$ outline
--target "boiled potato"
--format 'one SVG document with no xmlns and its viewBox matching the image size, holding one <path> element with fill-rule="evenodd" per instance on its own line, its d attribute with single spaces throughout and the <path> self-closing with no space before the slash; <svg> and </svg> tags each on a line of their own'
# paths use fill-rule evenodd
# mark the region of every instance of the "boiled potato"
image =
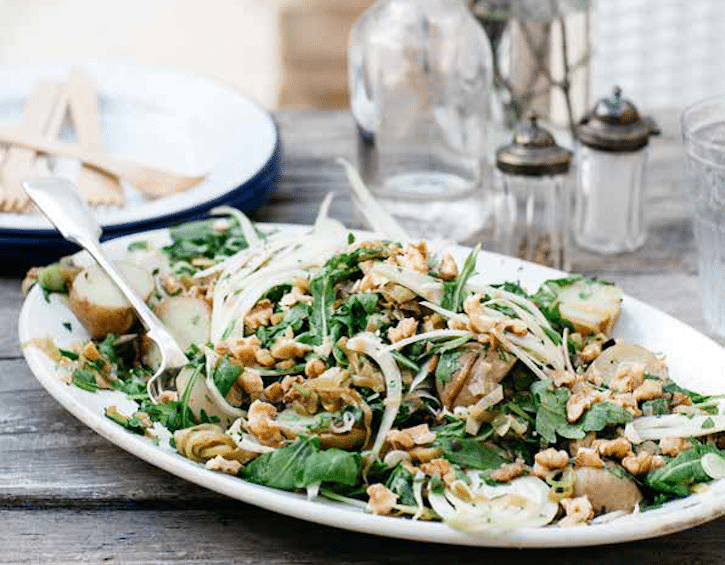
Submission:
<svg viewBox="0 0 725 565">
<path fill-rule="evenodd" d="M 158 305 L 155 310 L 157 316 L 167 329 L 181 349 L 185 351 L 191 344 L 204 344 L 209 342 L 211 318 L 211 310 L 205 299 L 185 296 L 174 296 L 164 298 Z M 142 341 L 143 359 L 146 364 L 155 369 L 161 364 L 161 358 L 157 347 L 151 339 L 144 336 Z"/>
<path fill-rule="evenodd" d="M 102 339 L 110 333 L 122 334 L 129 330 L 136 318 L 136 312 L 114 283 L 98 265 L 93 265 L 80 272 L 73 281 L 69 295 L 69 305 L 71 310 L 94 339 Z M 115 265 L 124 277 L 144 300 L 148 300 L 154 289 L 154 282 L 150 273 L 142 267 L 126 261 L 116 261 Z"/>
</svg>

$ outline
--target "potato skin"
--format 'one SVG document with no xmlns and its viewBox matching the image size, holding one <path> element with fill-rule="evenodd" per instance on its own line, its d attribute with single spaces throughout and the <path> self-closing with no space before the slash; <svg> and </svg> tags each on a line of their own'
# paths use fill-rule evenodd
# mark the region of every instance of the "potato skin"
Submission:
<svg viewBox="0 0 725 565">
<path fill-rule="evenodd" d="M 102 339 L 110 333 L 121 334 L 126 333 L 131 327 L 136 319 L 136 314 L 129 302 L 123 305 L 109 305 L 103 303 L 103 298 L 109 297 L 97 297 L 96 301 L 89 294 L 89 290 L 96 290 L 99 294 L 107 291 L 107 281 L 100 281 L 99 277 L 107 277 L 97 264 L 80 271 L 74 280 L 69 293 L 69 308 L 94 339 Z M 115 264 L 128 279 L 135 279 L 130 281 L 136 289 L 144 288 L 143 299 L 147 301 L 154 289 L 153 279 L 150 274 L 142 268 L 130 263 L 120 261 Z M 82 293 L 79 289 L 79 281 L 80 277 L 85 277 L 84 282 L 90 278 L 89 287 L 84 288 Z M 138 277 L 147 277 L 147 280 L 138 280 Z M 115 287 L 114 292 L 120 292 Z M 93 287 L 94 282 L 97 286 Z"/>
<path fill-rule="evenodd" d="M 129 330 L 136 318 L 135 312 L 131 306 L 119 308 L 111 308 L 104 306 L 100 306 L 79 295 L 72 286 L 69 296 L 69 307 L 74 314 L 90 334 L 93 339 L 104 339 L 109 333 L 122 334 Z"/>
</svg>

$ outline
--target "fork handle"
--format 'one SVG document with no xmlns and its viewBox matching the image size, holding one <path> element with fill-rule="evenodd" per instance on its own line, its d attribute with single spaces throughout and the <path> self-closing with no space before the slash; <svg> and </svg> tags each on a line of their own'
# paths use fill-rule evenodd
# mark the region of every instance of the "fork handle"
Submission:
<svg viewBox="0 0 725 565">
<path fill-rule="evenodd" d="M 102 230 L 92 215 L 80 200 L 77 190 L 69 181 L 57 177 L 23 183 L 27 192 L 41 210 L 58 229 L 65 239 L 75 243 L 87 250 L 118 287 L 131 304 L 148 331 L 148 336 L 156 342 L 167 366 L 184 366 L 188 360 L 169 332 L 153 312 L 119 272 L 115 266 L 105 255 L 100 246 L 99 239 Z"/>
</svg>

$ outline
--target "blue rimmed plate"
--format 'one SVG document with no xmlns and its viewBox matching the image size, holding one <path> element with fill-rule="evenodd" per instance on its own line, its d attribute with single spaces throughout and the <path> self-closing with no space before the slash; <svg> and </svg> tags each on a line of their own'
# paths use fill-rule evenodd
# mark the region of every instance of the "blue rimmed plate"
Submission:
<svg viewBox="0 0 725 565">
<path fill-rule="evenodd" d="M 208 79 L 170 68 L 141 67 L 119 62 L 107 62 L 80 65 L 96 80 L 99 96 L 99 111 L 105 149 L 117 156 L 187 173 L 209 173 L 203 182 L 183 192 L 150 201 L 130 186 L 124 186 L 127 203 L 123 208 L 100 208 L 94 211 L 108 238 L 203 217 L 213 206 L 230 203 L 249 213 L 268 199 L 278 177 L 280 160 L 279 134 L 271 115 L 256 103 L 229 87 Z M 45 218 L 38 214 L 0 213 L 0 257 L 27 259 L 27 253 L 35 249 L 37 255 L 57 255 L 66 250 L 56 250 L 62 240 Z M 0 67 L 0 123 L 20 123 L 26 98 L 34 85 L 41 80 L 64 80 L 72 66 Z M 74 180 L 78 170 L 78 162 L 55 158 L 50 164 L 54 173 Z M 73 140 L 72 128 L 67 128 L 60 137 Z"/>
</svg>

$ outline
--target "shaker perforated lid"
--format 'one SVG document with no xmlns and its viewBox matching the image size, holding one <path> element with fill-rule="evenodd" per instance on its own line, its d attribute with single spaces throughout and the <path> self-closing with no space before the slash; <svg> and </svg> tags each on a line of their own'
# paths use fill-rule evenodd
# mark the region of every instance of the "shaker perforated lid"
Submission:
<svg viewBox="0 0 725 565">
<path fill-rule="evenodd" d="M 580 123 L 576 132 L 578 140 L 584 145 L 605 151 L 618 152 L 629 152 L 638 150 L 646 146 L 650 135 L 659 134 L 659 130 L 652 119 L 647 117 L 641 117 L 637 109 L 632 102 L 621 97 L 620 87 L 614 87 L 612 95 L 601 99 L 597 102 L 593 109 Z"/>
<path fill-rule="evenodd" d="M 553 136 L 549 131 L 539 126 L 536 114 L 531 114 L 527 120 L 516 127 L 512 143 L 497 150 L 496 155 L 497 167 L 503 172 L 516 175 L 539 176 L 563 174 L 568 171 L 572 156 L 571 152 L 557 145 Z"/>
</svg>

